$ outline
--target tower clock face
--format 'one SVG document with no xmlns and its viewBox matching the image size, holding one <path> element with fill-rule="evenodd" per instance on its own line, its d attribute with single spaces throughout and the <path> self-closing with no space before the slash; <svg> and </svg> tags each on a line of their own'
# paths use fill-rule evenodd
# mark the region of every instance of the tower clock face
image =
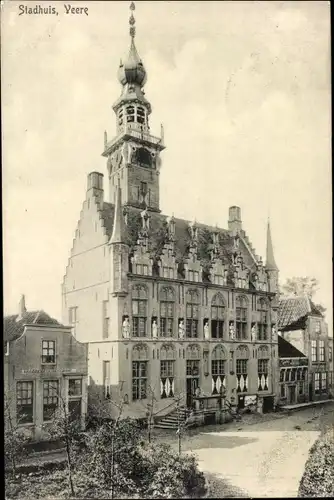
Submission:
<svg viewBox="0 0 334 500">
<path fill-rule="evenodd" d="M 135 162 L 139 165 L 143 167 L 150 168 L 152 167 L 152 157 L 151 153 L 148 149 L 144 148 L 139 148 L 136 150 L 135 157 Z"/>
</svg>

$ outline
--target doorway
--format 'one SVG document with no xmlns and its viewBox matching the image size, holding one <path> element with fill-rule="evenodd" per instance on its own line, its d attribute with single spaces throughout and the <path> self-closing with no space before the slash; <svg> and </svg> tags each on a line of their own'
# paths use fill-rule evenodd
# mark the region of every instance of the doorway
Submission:
<svg viewBox="0 0 334 500">
<path fill-rule="evenodd" d="M 294 385 L 290 385 L 292 386 L 288 386 L 288 398 L 289 404 L 295 404 L 296 400 L 296 386 Z"/>
<path fill-rule="evenodd" d="M 193 397 L 195 394 L 196 390 L 199 386 L 199 377 L 188 377 L 186 380 L 186 402 L 187 408 L 192 408 L 193 406 Z"/>
</svg>

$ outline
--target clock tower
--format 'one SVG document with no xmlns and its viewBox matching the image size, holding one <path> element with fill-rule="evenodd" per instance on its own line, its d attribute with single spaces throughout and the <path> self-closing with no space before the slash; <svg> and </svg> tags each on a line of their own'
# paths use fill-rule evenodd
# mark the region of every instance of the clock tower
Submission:
<svg viewBox="0 0 334 500">
<path fill-rule="evenodd" d="M 146 98 L 143 88 L 147 79 L 147 73 L 137 51 L 135 44 L 135 20 L 133 14 L 135 7 L 133 1 L 130 6 L 131 14 L 129 19 L 131 40 L 129 54 L 125 63 L 121 61 L 118 73 L 118 78 L 122 86 L 121 95 L 113 106 L 116 117 L 116 136 L 109 142 L 105 132 L 103 156 L 107 158 L 107 165 L 109 180 L 109 192 L 110 202 L 115 204 L 119 185 L 122 192 L 122 199 L 124 206 L 130 206 L 140 208 L 146 208 L 151 211 L 160 211 L 159 204 L 159 174 L 161 163 L 160 155 L 164 147 L 163 129 L 161 125 L 161 137 L 156 137 L 150 134 L 149 117 L 152 110 L 150 103 Z"/>
</svg>

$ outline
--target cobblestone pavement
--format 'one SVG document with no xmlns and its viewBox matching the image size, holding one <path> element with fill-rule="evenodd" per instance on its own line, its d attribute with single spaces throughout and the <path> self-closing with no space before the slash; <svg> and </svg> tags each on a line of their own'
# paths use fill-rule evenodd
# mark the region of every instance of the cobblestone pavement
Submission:
<svg viewBox="0 0 334 500">
<path fill-rule="evenodd" d="M 208 426 L 189 430 L 182 437 L 182 451 L 196 453 L 200 467 L 207 475 L 212 488 L 211 498 L 236 497 L 296 497 L 301 476 L 302 476 L 309 449 L 320 434 L 331 426 L 334 430 L 334 403 L 318 407 L 309 408 L 287 414 L 253 415 L 244 415 L 241 422 L 232 422 L 223 426 Z M 167 432 L 155 430 L 153 434 L 156 441 L 169 443 L 173 448 L 179 449 L 175 431 Z M 39 457 L 37 461 L 53 461 L 64 460 L 64 453 L 51 453 Z M 36 462 L 36 458 L 29 458 L 25 464 Z"/>
</svg>

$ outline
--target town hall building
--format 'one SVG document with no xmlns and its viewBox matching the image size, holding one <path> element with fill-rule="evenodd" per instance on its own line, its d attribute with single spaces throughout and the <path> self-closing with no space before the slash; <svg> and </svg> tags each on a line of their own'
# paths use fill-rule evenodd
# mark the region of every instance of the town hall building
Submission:
<svg viewBox="0 0 334 500">
<path fill-rule="evenodd" d="M 269 223 L 267 230 L 266 263 L 257 255 L 243 227 L 240 207 L 229 207 L 226 228 L 213 227 L 194 221 L 189 221 L 163 214 L 160 205 L 160 172 L 164 147 L 163 128 L 159 137 L 152 135 L 150 128 L 151 105 L 143 90 L 147 77 L 146 70 L 135 46 L 135 23 L 132 4 L 130 22 L 130 48 L 127 60 L 120 64 L 118 75 L 122 93 L 113 106 L 116 122 L 116 136 L 109 141 L 105 132 L 103 155 L 107 165 L 106 176 L 98 172 L 88 174 L 87 190 L 62 286 L 63 322 L 71 325 L 77 341 L 89 343 L 89 390 L 102 390 L 103 397 L 124 402 L 123 415 L 143 417 L 150 397 L 153 393 L 157 412 L 169 407 L 176 396 L 180 396 L 185 406 L 192 407 L 194 395 L 214 395 L 224 392 L 228 400 L 243 406 L 246 396 L 253 396 L 270 406 L 278 394 L 279 375 L 278 360 L 277 316 L 278 269 L 275 262 Z M 104 177 L 108 182 L 109 198 L 105 192 Z"/>
</svg>

